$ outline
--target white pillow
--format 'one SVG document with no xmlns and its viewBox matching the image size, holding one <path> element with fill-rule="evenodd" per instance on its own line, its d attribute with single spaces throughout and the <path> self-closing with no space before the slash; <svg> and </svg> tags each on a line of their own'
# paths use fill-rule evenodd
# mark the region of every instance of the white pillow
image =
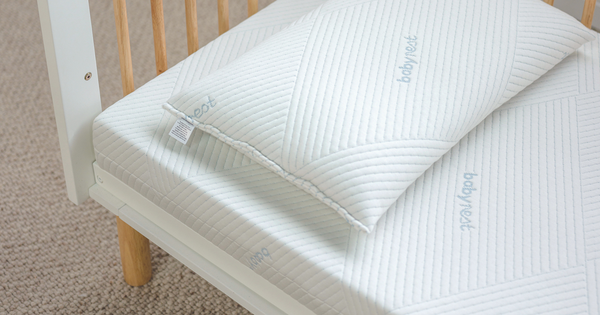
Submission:
<svg viewBox="0 0 600 315">
<path fill-rule="evenodd" d="M 584 43 L 593 39 L 593 34 L 573 18 L 539 0 L 330 0 L 227 66 L 172 97 L 164 108 L 241 151 L 333 208 L 352 225 L 364 231 L 370 231 L 392 203 L 428 168 L 491 112 L 542 75 Z"/>
</svg>

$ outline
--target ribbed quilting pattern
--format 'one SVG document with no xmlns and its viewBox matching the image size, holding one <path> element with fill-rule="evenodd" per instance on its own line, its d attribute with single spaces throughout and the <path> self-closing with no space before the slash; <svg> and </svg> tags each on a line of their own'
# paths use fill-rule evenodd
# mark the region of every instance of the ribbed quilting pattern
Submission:
<svg viewBox="0 0 600 315">
<path fill-rule="evenodd" d="M 581 198 L 582 188 L 579 183 L 579 168 L 577 140 L 577 107 L 574 97 L 555 101 L 497 110 L 481 123 L 410 187 L 406 194 L 394 204 L 372 234 L 353 233 L 345 272 L 348 300 L 359 301 L 353 306 L 364 314 L 383 314 L 388 310 L 438 299 L 538 275 L 579 266 L 585 263 L 585 255 L 582 212 L 578 202 Z M 457 304 L 455 310 L 468 306 L 466 301 Z M 469 211 L 469 215 L 461 215 L 462 211 Z M 382 272 L 387 277 L 375 277 Z M 378 304 L 366 303 L 374 299 Z"/>
<path fill-rule="evenodd" d="M 600 259 L 588 261 L 586 267 L 587 267 L 587 271 L 586 275 L 587 279 L 587 286 L 588 290 L 587 294 L 588 298 L 588 314 L 595 314 L 600 313 Z"/>
<path fill-rule="evenodd" d="M 185 87 L 225 65 L 270 36 L 289 25 L 295 18 L 320 4 L 324 0 L 302 1 L 284 1 L 280 0 L 209 44 L 165 73 L 140 88 L 102 113 L 96 120 L 94 126 L 94 142 L 99 166 L 116 176 L 240 261 L 282 289 L 318 314 L 337 314 L 344 312 L 346 303 L 340 286 L 348 224 L 319 201 L 282 180 L 274 173 L 256 164 L 233 148 L 211 136 L 197 130 L 185 147 L 167 135 L 174 121 L 173 117 L 162 110 L 160 104 Z M 264 248 L 268 249 L 274 259 L 265 261 L 260 266 L 252 267 L 249 262 L 252 255 Z M 136 119 L 145 119 L 143 123 L 136 123 Z M 312 222 L 320 222 L 308 229 Z"/>
<path fill-rule="evenodd" d="M 578 68 L 579 82 L 581 83 L 580 90 L 579 88 L 580 93 L 588 93 L 600 90 L 600 60 L 594 57 L 599 53 L 599 47 L 596 45 L 585 45 L 578 55 L 579 60 L 578 63 Z"/>
<path fill-rule="evenodd" d="M 395 310 L 387 314 L 439 314 L 446 313 L 477 314 L 481 313 L 490 314 L 580 314 L 588 312 L 586 279 L 585 279 L 583 266 L 562 270 L 557 272 L 521 279 L 511 282 L 463 293 L 447 298 L 440 299 L 432 303 L 412 306 Z"/>
<path fill-rule="evenodd" d="M 322 310 L 341 312 L 343 308 L 340 280 L 349 227 L 346 222 L 320 202 L 261 166 L 256 164 L 230 170 L 205 174 L 201 177 L 190 179 L 177 187 L 161 200 L 160 206 L 250 268 L 278 286 L 298 300 Z M 249 262 L 252 255 L 266 248 L 272 259 L 265 260 L 261 265 L 254 267 Z"/>
<path fill-rule="evenodd" d="M 139 164 L 178 177 L 179 183 L 164 195 L 156 191 L 151 180 L 139 180 L 144 185 L 132 186 L 184 223 L 256 272 L 305 304 L 317 314 L 379 314 L 417 312 L 550 313 L 596 312 L 599 308 L 598 289 L 600 264 L 595 255 L 595 236 L 600 228 L 593 219 L 596 203 L 595 184 L 600 183 L 594 151 L 600 141 L 597 118 L 598 89 L 594 89 L 597 73 L 589 72 L 600 59 L 598 40 L 587 44 L 540 79 L 552 84 L 530 86 L 513 100 L 491 114 L 419 178 L 382 218 L 372 233 L 365 234 L 350 228 L 345 221 L 315 198 L 296 188 L 278 175 L 255 163 L 233 167 L 214 167 L 220 158 L 215 141 L 214 160 L 182 153 L 179 158 L 157 159 L 136 145 L 148 158 Z M 129 109 L 144 103 L 137 94 L 127 98 L 129 108 L 116 103 L 110 114 L 124 121 L 141 119 L 129 126 L 131 134 L 150 134 L 158 142 L 175 120 L 165 112 L 150 126 Z M 103 165 L 122 165 L 121 177 L 129 178 L 128 168 L 136 163 L 120 164 L 129 158 L 125 150 L 118 154 L 96 148 L 107 159 Z M 473 185 L 469 222 L 461 221 L 464 200 L 458 198 L 465 185 Z M 212 170 L 199 172 L 194 177 L 175 165 L 166 161 L 182 159 Z M 256 266 L 248 264 L 249 257 L 263 248 L 267 248 L 273 259 Z M 173 142 L 161 142 L 157 155 L 176 156 L 183 150 Z M 211 136 L 195 134 L 189 145 Z M 465 173 L 474 174 L 472 184 L 465 184 Z M 121 140 L 126 145 L 128 132 L 123 131 Z M 154 105 L 147 111 L 162 111 L 159 105 Z M 172 94 L 155 95 L 164 101 Z M 198 67 L 204 67 L 205 61 L 198 60 Z M 559 89 L 561 77 L 566 88 Z M 118 167 L 108 170 L 115 175 Z M 162 163 L 151 164 L 152 159 Z"/>
<path fill-rule="evenodd" d="M 593 37 L 579 22 L 537 0 L 485 1 L 466 0 L 454 1 L 402 1 L 384 0 L 362 1 L 330 0 L 312 13 L 227 66 L 170 98 L 165 108 L 182 117 L 186 115 L 195 120 L 196 127 L 217 137 L 280 175 L 333 208 L 353 226 L 363 231 L 372 231 L 377 221 L 395 200 L 436 160 L 490 113 Z"/>
<path fill-rule="evenodd" d="M 583 197 L 582 201 L 584 210 L 586 243 L 586 254 L 588 259 L 600 259 L 600 149 L 600 131 L 598 126 L 600 125 L 600 93 L 597 92 L 585 95 L 576 98 L 579 105 L 577 116 L 578 120 L 581 172 L 581 181 Z"/>
<path fill-rule="evenodd" d="M 144 162 L 147 149 L 151 142 L 153 135 L 149 130 L 153 130 L 163 114 L 157 108 L 162 96 L 171 94 L 175 86 L 175 81 L 182 68 L 180 63 L 146 85 L 139 88 L 132 93 L 131 97 L 122 99 L 117 106 L 110 108 L 102 113 L 94 122 L 94 134 L 93 141 L 98 165 L 102 168 L 109 171 L 122 181 L 134 187 L 133 183 L 138 178 L 145 182 L 149 179 L 148 174 L 148 165 Z M 138 120 L 143 119 L 143 124 Z M 114 163 L 116 159 L 120 163 Z"/>
</svg>

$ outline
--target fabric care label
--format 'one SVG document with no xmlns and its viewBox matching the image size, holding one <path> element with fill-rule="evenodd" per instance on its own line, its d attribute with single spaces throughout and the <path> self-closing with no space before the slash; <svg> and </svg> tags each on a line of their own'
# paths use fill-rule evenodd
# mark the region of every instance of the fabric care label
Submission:
<svg viewBox="0 0 600 315">
<path fill-rule="evenodd" d="M 194 126 L 183 118 L 179 118 L 175 123 L 171 130 L 170 129 L 169 135 L 181 143 L 185 145 L 188 141 L 194 129 Z"/>
</svg>

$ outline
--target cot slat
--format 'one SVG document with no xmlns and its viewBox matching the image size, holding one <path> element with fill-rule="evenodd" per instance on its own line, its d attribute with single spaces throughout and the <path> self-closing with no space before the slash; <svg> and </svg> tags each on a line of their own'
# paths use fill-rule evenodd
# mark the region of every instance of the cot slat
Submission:
<svg viewBox="0 0 600 315">
<path fill-rule="evenodd" d="M 123 93 L 125 95 L 131 93 L 134 89 L 133 72 L 132 67 L 131 52 L 129 35 L 127 17 L 126 0 L 113 0 L 113 4 L 114 10 L 116 27 L 120 62 Z"/>
<path fill-rule="evenodd" d="M 197 10 L 197 5 L 196 0 L 185 0 L 186 20 L 187 40 L 188 54 L 189 56 L 199 49 L 198 33 Z"/>
<path fill-rule="evenodd" d="M 584 6 L 584 8 L 583 13 L 581 21 L 586 27 L 591 28 L 593 20 L 594 12 L 596 4 L 596 0 L 586 0 Z"/>
<path fill-rule="evenodd" d="M 545 2 L 552 6 L 554 5 L 554 0 L 544 0 Z"/>
<path fill-rule="evenodd" d="M 219 35 L 223 34 L 224 33 L 229 30 L 229 5 L 228 0 L 218 0 L 218 15 L 219 31 Z"/>
<path fill-rule="evenodd" d="M 152 23 L 153 27 L 154 43 L 155 52 L 156 68 L 157 75 L 159 75 L 167 70 L 166 40 L 164 23 L 163 4 L 163 0 L 151 0 Z"/>
<path fill-rule="evenodd" d="M 258 12 L 258 0 L 248 0 L 248 17 L 252 16 L 253 15 Z"/>
</svg>

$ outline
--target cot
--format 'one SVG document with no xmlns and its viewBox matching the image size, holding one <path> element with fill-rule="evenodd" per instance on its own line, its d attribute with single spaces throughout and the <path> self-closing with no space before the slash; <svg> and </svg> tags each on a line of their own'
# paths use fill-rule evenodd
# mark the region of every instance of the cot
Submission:
<svg viewBox="0 0 600 315">
<path fill-rule="evenodd" d="M 281 313 L 293 314 L 351 312 L 374 313 L 394 310 L 436 312 L 458 310 L 451 307 L 460 299 L 486 300 L 468 290 L 448 289 L 450 293 L 460 292 L 464 295 L 444 293 L 428 293 L 430 298 L 412 296 L 403 308 L 370 306 L 368 302 L 360 303 L 375 295 L 363 294 L 349 290 L 341 296 L 334 293 L 322 298 L 304 288 L 282 289 L 282 287 L 294 287 L 293 284 L 281 285 L 286 279 L 273 280 L 279 276 L 270 269 L 264 269 L 265 261 L 276 255 L 265 247 L 252 247 L 250 253 L 241 253 L 241 249 L 227 249 L 217 232 L 195 230 L 193 223 L 186 224 L 184 219 L 174 220 L 175 212 L 168 213 L 165 209 L 173 206 L 165 206 L 143 194 L 136 181 L 126 182 L 121 170 L 111 169 L 112 162 L 110 154 L 112 138 L 103 139 L 101 135 L 111 128 L 104 127 L 105 118 L 124 116 L 128 107 L 137 106 L 131 100 L 137 100 L 150 91 L 159 91 L 163 86 L 177 85 L 182 69 L 187 69 L 186 62 L 194 64 L 209 64 L 208 60 L 225 63 L 237 56 L 231 56 L 215 61 L 214 57 L 218 52 L 202 51 L 167 72 L 166 66 L 164 28 L 161 15 L 162 1 L 152 1 L 157 74 L 163 74 L 159 78 L 140 89 L 131 98 L 122 100 L 111 114 L 106 114 L 93 123 L 101 113 L 91 30 L 87 3 L 79 1 L 63 1 L 57 2 L 38 0 L 39 6 L 60 142 L 68 194 L 71 201 L 78 204 L 91 197 L 117 215 L 122 264 L 126 281 L 132 285 L 142 285 L 151 279 L 148 239 L 154 242 L 245 307 L 254 313 L 274 314 Z M 585 106 L 595 103 L 597 90 L 595 80 L 598 75 L 595 68 L 580 70 L 576 67 L 590 58 L 594 59 L 598 46 L 587 46 L 562 63 L 527 90 L 517 96 L 480 125 L 473 136 L 468 136 L 438 164 L 434 164 L 434 169 L 461 155 L 460 146 L 468 147 L 476 134 L 486 136 L 485 122 L 493 126 L 493 119 L 502 121 L 503 113 L 521 110 L 522 104 L 536 102 L 559 103 L 556 107 L 561 114 L 582 110 L 594 117 L 595 111 Z M 565 261 L 556 263 L 560 268 L 547 267 L 546 269 L 563 273 L 531 283 L 526 282 L 541 273 L 530 272 L 530 277 L 505 276 L 505 281 L 497 281 L 500 292 L 514 292 L 508 295 L 528 295 L 507 286 L 514 281 L 525 287 L 535 285 L 552 287 L 556 279 L 568 279 L 567 284 L 582 283 L 573 270 L 582 266 L 588 273 L 587 284 L 597 283 L 590 274 L 599 270 L 594 254 L 594 226 L 586 226 L 582 220 L 564 215 L 564 219 L 577 228 L 585 226 L 592 236 L 572 231 L 567 233 L 569 237 L 588 240 L 585 246 L 593 247 L 587 253 L 589 258 L 583 259 L 582 249 L 575 249 L 574 255 L 560 246 L 555 250 L 552 245 L 548 255 L 566 256 Z M 239 48 L 248 42 L 236 42 L 235 36 L 250 35 L 252 30 L 259 30 L 257 36 L 266 37 L 294 19 L 283 14 L 293 12 L 299 16 L 301 11 L 306 12 L 323 1 L 307 1 L 301 4 L 290 1 L 268 8 L 264 14 L 253 18 L 236 30 L 227 33 L 227 1 L 220 0 L 219 5 L 219 31 L 226 34 L 209 47 L 215 51 L 227 44 Z M 357 243 L 351 250 L 366 257 L 366 250 L 378 251 L 376 243 L 362 248 L 358 244 L 374 242 L 370 239 L 361 239 L 359 232 L 349 231 L 342 220 L 335 221 L 335 215 L 326 215 L 318 218 L 323 223 L 316 229 L 327 230 L 329 236 L 324 239 L 332 245 L 321 250 L 336 253 L 324 261 L 332 261 L 331 265 L 318 267 L 320 262 L 306 269 L 306 273 L 312 272 L 308 285 L 323 291 L 343 291 L 334 275 L 348 271 L 336 271 L 331 275 L 323 275 L 319 269 L 336 268 L 337 260 L 346 255 L 339 250 L 342 243 L 346 247 L 354 239 Z M 125 5 L 125 1 L 114 0 L 124 94 L 133 93 L 133 84 Z M 540 99 L 544 85 L 554 87 L 559 85 L 564 73 L 577 77 L 580 86 L 574 88 L 580 95 L 567 94 L 566 98 Z M 198 50 L 197 37 L 197 28 L 194 23 L 195 1 L 186 1 L 188 40 L 188 47 L 190 54 Z M 292 212 L 289 217 L 275 218 L 286 224 L 293 218 L 298 218 L 299 224 L 285 227 L 290 230 L 297 229 L 299 238 L 318 239 L 322 236 L 304 228 L 312 218 L 305 219 Z M 399 214 L 387 216 L 380 224 L 413 226 L 428 225 L 427 218 L 405 218 Z M 213 178 L 207 178 L 204 183 L 210 187 L 210 181 L 220 181 L 224 185 L 231 184 L 235 193 L 261 194 L 241 186 L 225 172 Z M 582 174 L 578 180 L 590 180 L 587 192 L 593 195 L 597 188 L 595 160 L 590 158 L 580 163 L 583 171 L 589 162 L 589 178 Z M 251 177 L 265 178 L 266 185 L 282 185 L 259 166 L 245 165 Z M 419 269 L 417 261 L 409 261 L 405 267 L 413 265 L 416 277 L 405 281 L 413 284 L 428 278 L 424 269 Z M 597 209 L 593 196 L 588 205 L 579 205 L 583 215 L 588 215 L 592 223 Z M 579 142 L 580 146 L 595 147 L 597 139 L 592 126 L 581 124 L 564 130 L 591 128 L 589 132 L 594 135 L 588 143 Z M 590 27 L 595 3 L 587 0 L 582 22 Z M 561 102 L 571 102 L 573 97 L 582 99 L 583 109 L 575 108 L 562 110 Z M 284 186 L 285 193 L 310 204 L 310 198 L 297 192 L 291 187 Z M 431 261 L 431 253 L 413 248 L 411 244 L 407 250 L 426 261 Z M 249 0 L 249 15 L 256 13 L 256 1 Z M 598 302 L 597 291 L 588 291 L 591 301 Z M 421 190 L 421 196 L 427 193 L 419 185 L 424 185 L 420 179 L 413 190 Z M 253 205 L 273 206 L 268 203 L 278 204 L 272 200 L 262 203 L 255 200 Z M 246 206 L 243 202 L 236 201 L 225 207 Z M 96 153 L 92 144 L 92 131 L 96 133 Z M 427 172 L 422 176 L 437 177 L 433 170 Z M 183 81 L 197 80 L 198 75 L 191 75 Z M 526 296 L 530 301 L 539 302 L 539 297 Z M 283 19 L 284 15 L 289 21 L 276 20 L 270 24 L 274 17 Z M 287 242 L 300 242 L 288 235 Z M 573 67 L 584 72 L 573 75 Z M 465 182 L 474 176 L 464 173 Z M 486 310 L 485 306 L 478 305 L 475 310 Z M 543 288 L 537 287 L 531 292 L 541 292 Z M 252 235 L 240 235 L 239 238 L 252 238 Z M 484 285 L 480 285 L 479 290 L 490 290 Z M 556 187 L 556 191 L 564 191 L 564 186 Z M 358 259 L 352 268 L 360 268 Z M 561 125 L 568 125 L 570 121 L 561 121 Z M 263 238 L 275 237 L 273 232 Z M 427 304 L 423 309 L 417 309 L 423 303 Z M 297 263 L 292 258 L 286 263 Z M 319 305 L 319 301 L 330 305 L 326 306 Z M 597 61 L 588 60 L 591 66 Z M 589 306 L 589 311 L 599 310 Z M 465 212 L 461 211 L 463 217 L 466 221 Z M 405 203 L 416 202 L 405 199 Z M 353 277 L 349 272 L 350 284 Z M 442 265 L 440 270 L 448 271 Z M 407 243 L 412 244 L 408 235 Z M 574 307 L 582 307 L 577 302 Z M 226 195 L 230 199 L 236 198 Z M 557 236 L 557 243 L 561 242 Z"/>
</svg>

